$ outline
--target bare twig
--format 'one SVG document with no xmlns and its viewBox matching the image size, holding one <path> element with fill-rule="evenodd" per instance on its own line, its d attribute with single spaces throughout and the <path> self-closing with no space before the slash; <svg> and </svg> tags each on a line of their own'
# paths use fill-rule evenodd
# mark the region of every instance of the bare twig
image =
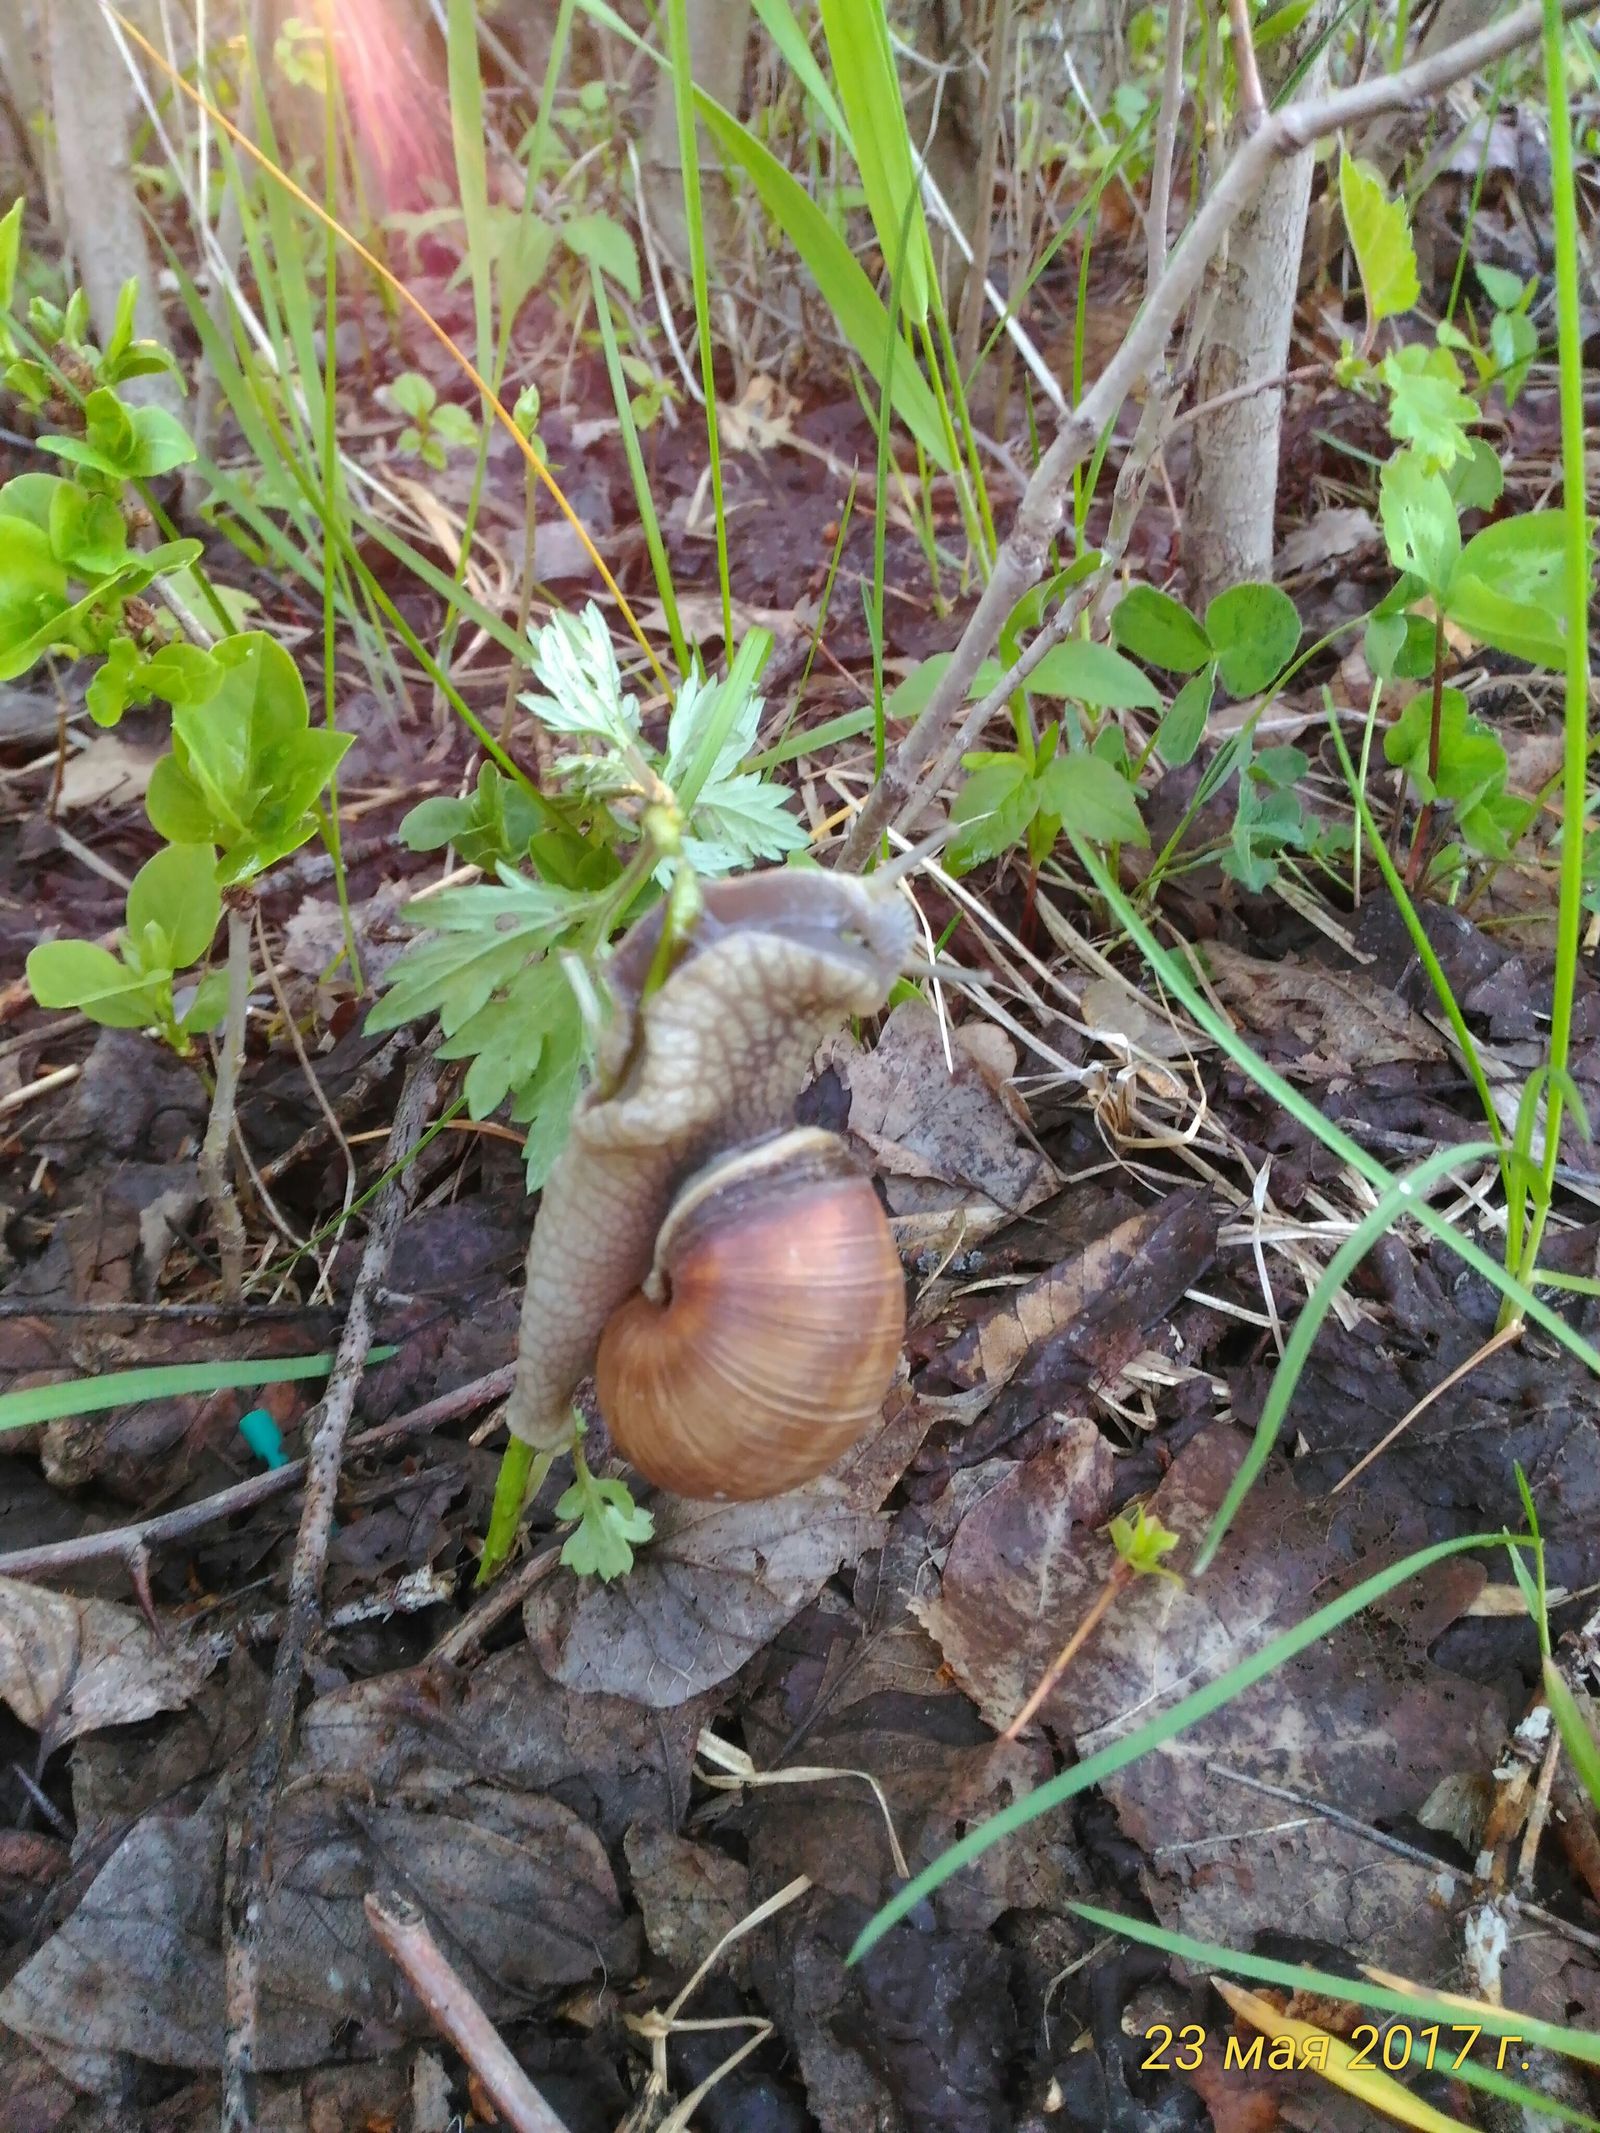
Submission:
<svg viewBox="0 0 1600 2133">
<path fill-rule="evenodd" d="M 222 2133 L 252 2133 L 256 2123 L 256 2049 L 260 1946 L 267 1899 L 268 1841 L 304 1668 L 320 1618 L 321 1594 L 347 1429 L 371 1340 L 373 1303 L 409 1203 L 414 1173 L 408 1159 L 419 1141 L 437 1083 L 432 1042 L 412 1059 L 391 1132 L 384 1166 L 394 1172 L 376 1204 L 332 1373 L 310 1441 L 303 1513 L 289 1580 L 287 1620 L 276 1658 L 262 1730 L 227 1831 L 223 1913 L 225 2016 Z"/>
<path fill-rule="evenodd" d="M 1257 198 L 1275 163 L 1346 127 L 1423 103 L 1541 34 L 1541 6 L 1527 3 L 1491 26 L 1399 70 L 1269 114 L 1254 134 L 1244 141 L 1199 209 L 1130 331 L 1089 392 L 1066 420 L 1033 474 L 988 584 L 928 704 L 890 762 L 849 833 L 838 863 L 846 868 L 864 867 L 922 771 L 943 750 L 973 679 L 1018 598 L 1043 575 L 1052 540 L 1064 522 L 1074 475 L 1135 385 L 1151 373 L 1221 241 L 1239 215 Z M 1559 0 L 1563 20 L 1590 13 L 1597 0 Z"/>
<path fill-rule="evenodd" d="M 0 1555 L 0 1577 L 41 1577 L 73 1571 L 91 1562 L 117 1558 L 130 1563 L 138 1553 L 181 1539 L 297 1488 L 306 1476 L 307 1460 L 297 1459 L 203 1499 L 131 1524 Z M 514 1365 L 508 1365 L 348 1440 L 347 1456 L 367 1455 L 403 1439 L 424 1434 L 507 1397 L 515 1376 Z"/>
<path fill-rule="evenodd" d="M 1155 288 L 1166 265 L 1172 175 L 1177 131 L 1184 95 L 1184 56 L 1187 27 L 1187 0 L 1172 0 L 1168 10 L 1167 37 L 1162 93 L 1152 156 L 1149 205 L 1146 221 L 1148 266 L 1147 289 Z"/>
<path fill-rule="evenodd" d="M 981 108 L 979 169 L 977 191 L 978 211 L 966 287 L 963 292 L 958 332 L 958 361 L 963 377 L 969 378 L 975 369 L 984 314 L 985 289 L 993 240 L 994 213 L 993 196 L 1001 130 L 1001 101 L 1009 45 L 1013 0 L 993 0 L 989 48 Z"/>
<path fill-rule="evenodd" d="M 363 1904 L 372 1934 L 405 1975 L 439 2032 L 449 2040 L 476 2074 L 501 2117 L 514 2133 L 566 2133 L 562 2123 L 531 2083 L 468 1988 L 437 1946 L 421 1911 L 401 1896 L 369 1894 Z"/>
<path fill-rule="evenodd" d="M 245 889 L 229 890 L 227 906 L 227 1011 L 219 1048 L 216 1080 L 208 1121 L 198 1161 L 199 1178 L 212 1212 L 221 1260 L 224 1293 L 234 1299 L 242 1292 L 247 1237 L 228 1170 L 239 1080 L 244 1056 L 250 978 L 251 892 Z"/>
</svg>

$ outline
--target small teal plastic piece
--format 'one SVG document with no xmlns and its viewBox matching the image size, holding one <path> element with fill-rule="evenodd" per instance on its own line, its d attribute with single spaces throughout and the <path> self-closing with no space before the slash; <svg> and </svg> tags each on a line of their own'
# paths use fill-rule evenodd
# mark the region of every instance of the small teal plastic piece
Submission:
<svg viewBox="0 0 1600 2133">
<path fill-rule="evenodd" d="M 290 1463 L 278 1425 L 267 1410 L 257 1407 L 244 1415 L 238 1424 L 239 1432 L 251 1452 L 269 1468 L 274 1469 Z"/>
</svg>

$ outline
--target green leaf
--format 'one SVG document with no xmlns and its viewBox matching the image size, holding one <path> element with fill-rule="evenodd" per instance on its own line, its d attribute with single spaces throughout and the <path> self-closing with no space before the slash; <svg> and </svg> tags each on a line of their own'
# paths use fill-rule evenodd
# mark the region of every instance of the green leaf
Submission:
<svg viewBox="0 0 1600 2133">
<path fill-rule="evenodd" d="M 1526 382 L 1530 367 L 1538 352 L 1539 336 L 1532 321 L 1522 312 L 1498 312 L 1490 324 L 1489 345 L 1500 373 L 1499 380 L 1508 407 L 1514 405 Z"/>
<path fill-rule="evenodd" d="M 479 426 L 469 411 L 464 407 L 452 402 L 443 404 L 436 410 L 432 423 L 433 433 L 448 446 L 458 448 L 475 447 L 479 439 Z"/>
<path fill-rule="evenodd" d="M 127 894 L 126 921 L 130 933 L 138 936 L 154 925 L 171 945 L 171 970 L 182 970 L 201 959 L 209 949 L 221 916 L 221 896 L 217 885 L 215 853 L 210 845 L 168 844 L 137 872 Z"/>
<path fill-rule="evenodd" d="M 1374 614 L 1367 623 L 1364 635 L 1364 655 L 1367 665 L 1376 679 L 1386 682 L 1394 678 L 1397 661 L 1406 643 L 1410 621 L 1406 615 L 1398 613 L 1390 615 Z"/>
<path fill-rule="evenodd" d="M 1162 699 L 1150 678 L 1112 647 L 1073 637 L 1049 649 L 1029 675 L 1018 686 L 1033 694 L 1075 701 L 1096 709 L 1161 709 Z M 968 692 L 977 699 L 1001 683 L 1005 673 L 995 659 L 983 661 Z"/>
<path fill-rule="evenodd" d="M 1172 672 L 1189 675 L 1207 664 L 1212 656 L 1212 645 L 1200 621 L 1183 604 L 1147 584 L 1133 587 L 1111 613 L 1111 633 L 1115 643 L 1134 657 Z"/>
<path fill-rule="evenodd" d="M 1462 550 L 1457 509 L 1442 475 L 1425 467 L 1415 452 L 1399 452 L 1385 464 L 1380 479 L 1380 516 L 1392 565 L 1399 571 L 1415 575 L 1438 601 L 1446 598 Z"/>
<path fill-rule="evenodd" d="M 1463 567 L 1453 580 L 1446 611 L 1453 620 L 1479 642 L 1535 664 L 1559 671 L 1565 668 L 1567 654 L 1566 641 L 1558 619 L 1542 605 L 1510 598 Z"/>
<path fill-rule="evenodd" d="M 1493 508 L 1504 490 L 1504 472 L 1498 457 L 1486 439 L 1475 437 L 1470 439 L 1468 452 L 1453 463 L 1446 476 L 1449 489 L 1458 511 Z"/>
<path fill-rule="evenodd" d="M 179 1018 L 179 1028 L 186 1035 L 207 1033 L 221 1026 L 226 1019 L 230 980 L 226 966 L 205 973 L 200 979 L 191 1002 Z"/>
<path fill-rule="evenodd" d="M 0 318 L 10 313 L 14 301 L 16 277 L 20 258 L 21 237 L 25 200 L 20 195 L 0 221 Z"/>
<path fill-rule="evenodd" d="M 1149 837 L 1139 813 L 1135 791 L 1112 765 L 1096 755 L 1076 753 L 1056 756 L 1037 779 L 1041 808 L 1072 834 L 1096 844 L 1130 843 L 1147 846 Z"/>
<path fill-rule="evenodd" d="M 1384 737 L 1385 760 L 1406 772 L 1424 801 L 1440 797 L 1458 804 L 1470 803 L 1503 781 L 1508 766 L 1505 750 L 1490 728 L 1471 716 L 1466 698 L 1458 689 L 1441 690 L 1437 779 L 1428 774 L 1432 721 L 1431 692 L 1423 692 L 1412 698 Z"/>
<path fill-rule="evenodd" d="M 84 404 L 86 435 L 82 439 L 60 436 L 40 437 L 39 446 L 74 464 L 85 465 L 118 479 L 152 478 L 194 460 L 197 452 L 182 425 L 162 408 L 151 406 L 129 408 L 111 387 L 99 387 L 89 394 Z"/>
<path fill-rule="evenodd" d="M 524 1151 L 528 1191 L 541 1190 L 568 1138 L 571 1119 L 581 1085 L 587 1054 L 587 1038 L 576 1000 L 568 986 L 569 999 L 560 1019 L 548 1027 L 537 1073 L 519 1086 L 511 1113 L 515 1121 L 528 1127 Z"/>
<path fill-rule="evenodd" d="M 1019 756 L 1012 755 L 989 761 L 973 771 L 962 786 L 951 809 L 952 834 L 945 853 L 945 864 L 957 876 L 1019 843 L 1038 809 L 1040 796 L 1026 764 Z"/>
<path fill-rule="evenodd" d="M 1186 682 L 1163 717 L 1156 733 L 1155 746 L 1164 763 L 1174 769 L 1192 760 L 1204 737 L 1217 679 L 1215 664 L 1210 664 Z"/>
<path fill-rule="evenodd" d="M 1477 576 L 1509 599 L 1539 604 L 1556 617 L 1565 612 L 1564 549 L 1565 513 L 1555 510 L 1522 514 L 1485 527 L 1467 543 L 1461 554 L 1460 571 Z"/>
<path fill-rule="evenodd" d="M 292 659 L 275 639 L 259 631 L 222 639 L 211 654 L 223 670 L 218 690 L 209 702 L 173 707 L 173 753 L 154 766 L 146 807 L 157 830 L 174 843 L 213 843 L 220 847 L 219 878 L 227 883 L 249 879 L 304 843 L 316 830 L 312 809 L 352 738 L 311 726 L 304 685 Z"/>
<path fill-rule="evenodd" d="M 557 1503 L 557 1519 L 576 1519 L 580 1522 L 563 1547 L 560 1561 L 579 1575 L 593 1574 L 608 1582 L 630 1572 L 634 1562 L 634 1546 L 648 1541 L 655 1531 L 651 1513 L 636 1505 L 624 1481 L 613 1477 L 597 1479 L 583 1470 Z"/>
<path fill-rule="evenodd" d="M 1495 310 L 1503 312 L 1516 309 L 1536 285 L 1525 281 L 1513 272 L 1486 262 L 1474 261 L 1474 272 Z"/>
<path fill-rule="evenodd" d="M 1372 166 L 1341 151 L 1339 185 L 1341 206 L 1364 289 L 1369 322 L 1374 326 L 1384 318 L 1402 314 L 1415 306 L 1421 296 L 1416 257 L 1404 201 L 1388 199 L 1381 177 Z"/>
<path fill-rule="evenodd" d="M 76 1009 L 104 1027 L 142 1028 L 162 1019 L 164 1008 L 170 1011 L 170 979 L 152 981 L 148 973 L 133 970 L 118 957 L 94 943 L 75 939 L 37 944 L 26 960 L 27 981 L 37 1003 L 47 1009 Z"/>
<path fill-rule="evenodd" d="M 1390 394 L 1389 428 L 1399 443 L 1413 445 L 1429 464 L 1445 470 L 1472 448 L 1465 425 L 1478 420 L 1478 405 L 1461 389 L 1459 372 L 1447 350 L 1413 344 L 1385 356 L 1379 372 Z"/>
<path fill-rule="evenodd" d="M 386 396 L 393 409 L 419 424 L 426 424 L 437 403 L 437 390 L 425 376 L 416 372 L 403 372 L 386 387 Z"/>
<path fill-rule="evenodd" d="M 1293 657 L 1302 637 L 1302 624 L 1292 601 L 1276 585 L 1246 582 L 1220 594 L 1207 607 L 1204 627 L 1216 654 L 1223 686 L 1237 699 L 1264 692 Z"/>
<path fill-rule="evenodd" d="M 636 302 L 641 299 L 640 273 L 637 253 L 631 234 L 610 216 L 600 213 L 572 216 L 560 225 L 559 236 L 564 246 L 580 261 L 592 265 L 621 287 Z"/>
</svg>

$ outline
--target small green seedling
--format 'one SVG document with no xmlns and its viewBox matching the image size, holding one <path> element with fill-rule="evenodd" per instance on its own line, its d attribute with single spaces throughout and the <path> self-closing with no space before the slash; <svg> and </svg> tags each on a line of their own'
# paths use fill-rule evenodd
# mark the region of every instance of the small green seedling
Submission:
<svg viewBox="0 0 1600 2133">
<path fill-rule="evenodd" d="M 195 1035 L 218 1027 L 226 1013 L 226 972 L 206 972 L 181 1008 L 175 996 L 175 979 L 205 957 L 215 935 L 222 911 L 214 850 L 206 844 L 170 844 L 139 869 L 128 891 L 124 926 L 113 951 L 81 938 L 41 943 L 30 950 L 26 965 L 27 981 L 40 1007 L 76 1010 L 105 1027 L 151 1029 L 179 1055 L 188 1055 Z"/>
<path fill-rule="evenodd" d="M 442 471 L 452 450 L 475 450 L 479 440 L 479 428 L 467 409 L 454 403 L 440 401 L 435 386 L 418 372 L 406 372 L 385 389 L 385 396 L 396 411 L 410 419 L 396 441 L 396 449 L 437 471 Z"/>
</svg>

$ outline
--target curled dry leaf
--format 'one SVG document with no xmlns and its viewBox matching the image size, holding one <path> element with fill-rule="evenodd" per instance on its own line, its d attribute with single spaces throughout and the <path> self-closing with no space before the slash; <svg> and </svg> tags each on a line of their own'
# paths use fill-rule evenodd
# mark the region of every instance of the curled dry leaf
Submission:
<svg viewBox="0 0 1600 2133">
<path fill-rule="evenodd" d="M 0 1696 L 23 1724 L 40 1733 L 52 1748 L 100 1728 L 132 1723 L 186 1704 L 232 1647 L 232 1637 L 224 1632 L 192 1633 L 173 1623 L 159 1637 L 137 1610 L 108 1601 L 57 1594 L 27 1582 L 0 1579 Z"/>
<path fill-rule="evenodd" d="M 937 1017 L 919 1001 L 895 1007 L 874 1050 L 865 1053 L 847 1036 L 839 1036 L 824 1054 L 850 1096 L 849 1129 L 870 1150 L 884 1183 L 900 1246 L 935 1251 L 979 1241 L 1008 1217 L 1025 1212 L 1049 1196 L 1057 1181 L 1052 1164 L 1025 1142 L 1009 1104 L 991 1084 L 997 1060 L 983 1038 L 976 1052 L 953 1040 L 949 1060 Z"/>
</svg>

